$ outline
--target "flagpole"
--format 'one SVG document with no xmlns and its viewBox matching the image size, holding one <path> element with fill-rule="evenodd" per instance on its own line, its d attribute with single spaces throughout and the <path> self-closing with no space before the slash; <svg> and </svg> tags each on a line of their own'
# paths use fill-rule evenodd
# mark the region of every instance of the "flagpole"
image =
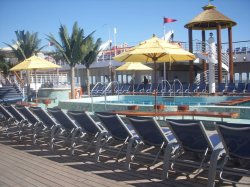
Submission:
<svg viewBox="0 0 250 187">
<path fill-rule="evenodd" d="M 164 62 L 163 65 L 164 65 L 163 70 L 163 80 L 166 80 L 166 62 Z M 163 23 L 163 27 L 164 41 L 166 39 L 165 36 L 165 22 L 164 20 Z M 163 19 L 165 20 L 165 18 Z"/>
<path fill-rule="evenodd" d="M 116 36 L 117 30 L 116 32 L 116 27 L 114 27 L 114 45 L 115 49 L 114 47 L 114 53 L 116 57 L 116 51 L 117 53 L 116 48 Z"/>
</svg>

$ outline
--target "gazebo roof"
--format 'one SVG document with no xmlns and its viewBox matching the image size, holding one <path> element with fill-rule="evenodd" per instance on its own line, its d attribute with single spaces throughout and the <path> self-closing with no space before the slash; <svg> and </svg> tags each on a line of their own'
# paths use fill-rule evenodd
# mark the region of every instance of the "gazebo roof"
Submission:
<svg viewBox="0 0 250 187">
<path fill-rule="evenodd" d="M 202 12 L 192 20 L 183 27 L 187 28 L 191 28 L 194 30 L 212 30 L 216 29 L 217 24 L 221 24 L 221 28 L 226 28 L 231 27 L 236 25 L 237 23 L 233 21 L 229 18 L 216 10 L 216 7 L 210 4 L 206 5 L 208 6 L 203 7 L 203 10 L 205 11 Z"/>
</svg>

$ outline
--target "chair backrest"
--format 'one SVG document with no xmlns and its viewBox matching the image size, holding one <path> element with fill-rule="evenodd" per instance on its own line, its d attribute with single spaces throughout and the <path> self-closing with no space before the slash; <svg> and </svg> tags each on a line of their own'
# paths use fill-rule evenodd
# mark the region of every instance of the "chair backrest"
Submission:
<svg viewBox="0 0 250 187">
<path fill-rule="evenodd" d="M 183 86 L 183 91 L 186 92 L 188 91 L 189 87 L 189 83 L 185 82 L 181 85 Z"/>
<path fill-rule="evenodd" d="M 158 87 L 157 88 L 157 92 L 159 93 L 163 92 L 164 87 L 163 83 L 159 83 Z"/>
<path fill-rule="evenodd" d="M 241 93 L 243 93 L 244 89 L 245 91 L 246 85 L 245 83 L 238 83 L 237 87 L 236 92 Z"/>
<path fill-rule="evenodd" d="M 217 90 L 218 92 L 222 92 L 225 91 L 226 84 L 224 83 L 219 83 L 218 86 Z"/>
<path fill-rule="evenodd" d="M 20 105 L 16 105 L 15 107 L 28 121 L 32 124 L 38 123 L 39 121 L 39 119 L 35 116 L 33 114 L 29 109 L 24 106 Z"/>
<path fill-rule="evenodd" d="M 158 84 L 157 83 L 153 83 L 149 92 L 152 93 L 155 91 L 158 91 Z"/>
<path fill-rule="evenodd" d="M 51 127 L 57 125 L 56 123 L 47 112 L 47 110 L 46 112 L 43 108 L 39 107 L 31 107 L 29 108 L 39 119 L 39 120 L 43 122 L 43 124 L 47 126 L 47 127 Z"/>
<path fill-rule="evenodd" d="M 207 90 L 206 87 L 206 83 L 202 82 L 201 84 L 200 82 L 199 88 L 198 86 L 197 92 L 203 92 Z"/>
<path fill-rule="evenodd" d="M 144 90 L 144 84 L 142 83 L 143 84 L 139 84 L 136 89 L 136 90 L 134 91 L 139 92 Z"/>
<path fill-rule="evenodd" d="M 126 117 L 130 120 L 131 124 L 138 135 L 143 142 L 148 145 L 155 146 L 160 146 L 164 143 L 168 143 L 172 140 L 167 136 L 166 136 L 156 120 L 154 118 L 138 117 L 130 116 L 132 117 Z"/>
<path fill-rule="evenodd" d="M 89 134 L 92 135 L 96 135 L 96 134 L 101 132 L 102 130 L 89 114 L 90 113 L 83 111 L 85 112 L 75 111 L 68 111 L 69 116 L 71 116 L 78 124 L 80 126 Z"/>
<path fill-rule="evenodd" d="M 149 84 L 146 84 L 144 90 L 145 92 L 149 92 L 151 89 L 152 84 L 151 83 L 147 83 Z"/>
<path fill-rule="evenodd" d="M 250 93 L 250 83 L 247 83 L 246 88 L 246 92 L 249 93 Z"/>
<path fill-rule="evenodd" d="M 2 105 L 8 112 L 12 114 L 12 115 L 16 120 L 20 122 L 20 121 L 25 120 L 25 117 L 19 112 L 17 110 L 14 106 L 10 105 Z"/>
<path fill-rule="evenodd" d="M 207 148 L 213 149 L 213 145 L 207 134 L 203 125 L 202 122 L 198 121 L 184 120 L 167 120 L 168 125 L 170 129 L 175 136 L 178 142 L 182 147 L 185 150 L 203 153 L 207 150 Z"/>
<path fill-rule="evenodd" d="M 115 139 L 124 141 L 126 139 L 133 136 L 129 129 L 128 128 L 124 123 L 120 117 L 118 115 L 110 113 L 104 112 L 96 112 L 96 117 L 97 115 L 106 129 L 112 136 Z"/>
<path fill-rule="evenodd" d="M 227 90 L 227 92 L 233 92 L 235 89 L 236 88 L 235 83 L 228 83 Z"/>
<path fill-rule="evenodd" d="M 250 148 L 249 150 L 250 144 L 250 124 L 242 124 L 224 123 L 217 123 L 215 127 L 218 133 L 221 138 L 221 140 L 226 152 L 230 157 L 235 158 L 250 159 Z"/>
<path fill-rule="evenodd" d="M 10 113 L 0 104 L 0 113 L 5 117 L 3 118 L 10 119 L 8 118 L 13 118 L 12 114 Z"/>
<path fill-rule="evenodd" d="M 71 130 L 78 127 L 69 117 L 69 116 L 60 109 L 56 108 L 49 108 L 47 109 L 50 114 L 56 119 L 56 121 L 60 123 L 62 127 L 64 127 L 66 129 Z"/>
<path fill-rule="evenodd" d="M 128 92 L 130 88 L 130 85 L 129 84 L 125 84 L 124 86 L 123 84 L 122 91 L 123 92 Z"/>
<path fill-rule="evenodd" d="M 189 92 L 193 93 L 194 92 L 197 90 L 198 86 L 196 83 L 191 83 L 193 84 L 190 84 L 189 88 Z"/>
</svg>

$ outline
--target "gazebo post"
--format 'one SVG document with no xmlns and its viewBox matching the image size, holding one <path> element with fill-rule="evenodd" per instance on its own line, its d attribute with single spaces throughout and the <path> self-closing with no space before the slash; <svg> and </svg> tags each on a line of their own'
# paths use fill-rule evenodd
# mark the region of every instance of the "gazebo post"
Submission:
<svg viewBox="0 0 250 187">
<path fill-rule="evenodd" d="M 189 82 L 192 83 L 193 83 L 194 79 L 194 65 L 193 60 L 190 60 L 189 63 Z M 193 41 L 192 28 L 188 28 L 189 42 L 189 52 L 193 53 Z"/>
<path fill-rule="evenodd" d="M 206 51 L 206 42 L 205 44 L 206 40 L 205 35 L 205 30 L 202 30 L 202 53 L 205 53 Z M 206 60 L 202 59 L 203 70 L 204 74 L 203 72 L 204 76 L 203 74 L 203 80 L 206 80 L 207 74 L 206 76 L 207 67 Z"/>
<path fill-rule="evenodd" d="M 231 84 L 234 80 L 234 70 L 233 57 L 233 53 L 232 38 L 232 27 L 228 27 L 228 32 L 229 48 L 229 55 L 228 53 L 229 57 L 229 68 L 230 78 L 230 82 Z"/>
<path fill-rule="evenodd" d="M 221 83 L 222 81 L 222 59 L 221 44 L 221 25 L 219 24 L 216 25 L 217 31 L 217 49 L 218 65 L 218 83 Z"/>
<path fill-rule="evenodd" d="M 187 28 L 189 31 L 189 47 L 191 44 L 192 35 L 191 31 L 194 30 L 201 30 L 202 32 L 202 40 L 204 43 L 205 39 L 205 31 L 208 30 L 217 30 L 217 49 L 218 71 L 218 83 L 221 83 L 223 78 L 222 71 L 222 61 L 221 30 L 227 28 L 228 28 L 228 33 L 229 43 L 231 50 L 229 53 L 229 64 L 230 78 L 230 82 L 233 82 L 234 76 L 234 71 L 232 51 L 232 32 L 231 28 L 237 24 L 237 23 L 232 20 L 215 9 L 217 8 L 209 2 L 209 4 L 203 7 L 203 12 L 202 12 L 183 27 Z M 203 59 L 202 62 L 201 60 L 204 73 L 208 67 L 206 63 L 205 64 Z M 190 81 L 192 76 L 193 64 L 190 63 Z M 202 47 L 202 50 L 199 52 L 203 54 L 206 49 Z M 204 75 L 204 79 L 205 77 L 207 75 Z"/>
</svg>

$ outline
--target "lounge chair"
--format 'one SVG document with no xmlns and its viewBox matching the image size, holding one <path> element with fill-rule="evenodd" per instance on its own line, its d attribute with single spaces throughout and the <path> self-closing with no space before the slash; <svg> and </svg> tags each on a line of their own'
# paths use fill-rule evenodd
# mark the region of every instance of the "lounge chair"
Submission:
<svg viewBox="0 0 250 187">
<path fill-rule="evenodd" d="M 36 136 L 33 142 L 35 145 L 37 141 L 38 140 L 47 140 L 50 142 L 56 134 L 56 132 L 61 126 L 57 124 L 53 118 L 47 113 L 47 111 L 40 107 L 30 107 L 29 110 L 38 117 L 39 121 L 43 123 L 42 129 L 37 129 L 36 133 L 35 131 Z"/>
<path fill-rule="evenodd" d="M 189 91 L 189 86 L 190 84 L 186 82 L 184 82 L 182 86 L 183 86 L 183 95 L 187 95 Z"/>
<path fill-rule="evenodd" d="M 57 131 L 57 132 L 53 138 L 51 138 L 50 147 L 53 152 L 54 150 L 54 146 L 55 144 L 61 142 L 62 140 L 65 146 L 70 148 L 70 153 L 74 152 L 74 147 L 76 139 L 80 138 L 82 134 L 82 129 L 72 120 L 70 118 L 65 112 L 60 109 L 56 108 L 48 108 L 47 110 L 55 119 L 60 125 L 58 126 L 60 127 Z"/>
<path fill-rule="evenodd" d="M 168 128 L 161 128 L 157 121 L 153 118 L 139 117 L 128 117 L 136 133 L 139 137 L 140 138 L 132 138 L 130 142 L 129 141 L 129 145 L 126 157 L 126 167 L 129 171 L 130 169 L 130 165 L 134 158 L 137 158 L 144 157 L 142 158 L 152 161 L 148 164 L 146 164 L 147 168 L 150 169 L 150 167 L 154 165 L 157 161 L 162 160 L 163 162 L 164 158 L 164 157 L 168 157 L 170 154 L 171 156 L 172 148 L 168 148 L 166 152 L 165 150 L 168 146 L 172 146 L 172 144 L 176 144 L 176 140 Z M 138 146 L 134 147 L 134 151 L 133 149 L 133 145 L 137 142 Z M 144 151 L 150 147 L 150 148 L 152 148 L 148 151 Z M 167 152 L 170 150 L 171 152 Z M 165 153 L 164 155 L 161 153 Z"/>
<path fill-rule="evenodd" d="M 100 139 L 100 142 L 105 136 L 107 131 L 104 129 L 100 122 L 96 122 L 91 116 L 88 112 L 72 111 L 68 111 L 68 115 L 73 118 L 78 125 L 83 129 L 83 135 L 80 142 L 75 142 L 75 145 L 73 146 L 76 146 L 76 144 L 82 144 L 87 145 L 87 148 L 84 150 L 86 151 L 97 143 L 98 139 Z M 71 152 L 72 156 L 74 153 L 75 152 Z M 100 150 L 96 150 L 97 153 Z"/>
<path fill-rule="evenodd" d="M 244 83 L 238 83 L 237 87 L 235 91 L 237 93 L 245 93 L 246 88 L 246 84 Z"/>
<path fill-rule="evenodd" d="M 192 95 L 197 92 L 198 88 L 198 85 L 196 83 L 191 83 L 193 84 L 190 84 L 188 92 L 190 96 L 191 95 Z"/>
<path fill-rule="evenodd" d="M 237 90 L 236 89 L 235 83 L 228 83 L 226 92 L 229 93 L 233 93 Z"/>
<path fill-rule="evenodd" d="M 138 84 L 135 90 L 136 95 L 137 94 L 141 94 L 139 93 L 144 92 L 144 84 L 142 83 L 140 84 Z"/>
<path fill-rule="evenodd" d="M 245 92 L 246 94 L 250 94 L 250 83 L 247 83 Z"/>
<path fill-rule="evenodd" d="M 154 92 L 158 90 L 158 85 L 160 84 L 154 83 L 153 83 L 150 90 L 147 91 L 148 94 L 151 94 L 156 93 Z"/>
<path fill-rule="evenodd" d="M 130 127 L 124 123 L 120 117 L 121 116 L 119 116 L 115 114 L 104 112 L 95 112 L 96 115 L 101 121 L 108 133 L 106 134 L 107 138 L 102 144 L 101 139 L 97 142 L 97 146 L 96 151 L 97 149 L 96 156 L 96 161 L 99 161 L 99 157 L 102 150 L 112 150 L 116 152 L 115 159 L 116 157 L 116 161 L 118 161 L 119 157 L 122 152 L 125 153 L 125 149 L 127 148 L 129 140 L 133 137 L 133 134 Z M 114 147 L 121 144 L 122 145 L 116 148 Z"/>
<path fill-rule="evenodd" d="M 220 162 L 217 163 L 218 157 L 214 157 L 215 164 L 213 166 L 210 171 L 210 175 L 211 177 L 208 182 L 209 182 L 208 186 L 214 186 L 214 182 L 216 173 L 216 171 L 219 172 L 220 180 L 230 182 L 234 184 L 243 184 L 250 185 L 250 183 L 245 183 L 241 182 L 231 179 L 225 177 L 225 174 L 229 174 L 232 179 L 232 176 L 237 176 L 241 177 L 245 176 L 250 177 L 250 148 L 249 150 L 250 144 L 250 124 L 239 124 L 227 123 L 223 123 L 217 123 L 215 126 L 218 133 L 222 141 L 225 150 L 224 154 L 222 154 Z"/>
<path fill-rule="evenodd" d="M 165 95 L 163 96 L 167 95 L 171 95 L 173 92 L 172 87 L 171 89 L 171 84 L 169 83 L 164 82 L 163 85 L 164 85 L 162 95 Z"/>
<path fill-rule="evenodd" d="M 174 170 L 178 172 L 189 174 L 193 174 L 198 175 L 202 169 L 209 169 L 214 163 L 211 162 L 212 158 L 214 158 L 214 155 L 217 155 L 223 151 L 223 147 L 219 139 L 219 134 L 214 134 L 210 136 L 207 133 L 201 121 L 185 120 L 167 120 L 167 123 L 171 131 L 176 138 L 179 145 L 178 149 L 176 149 L 175 153 L 175 157 L 172 159 L 166 159 L 164 162 L 164 175 L 168 177 L 168 170 Z M 186 172 L 175 168 L 179 165 L 180 166 L 184 166 L 195 169 L 194 172 Z"/>
<path fill-rule="evenodd" d="M 91 94 L 91 95 L 96 96 L 103 95 L 103 91 L 105 90 L 105 85 L 104 84 L 100 84 L 98 85 L 92 89 Z"/>
<path fill-rule="evenodd" d="M 124 84 L 122 87 L 122 88 L 119 93 L 122 94 L 124 94 L 128 93 L 130 89 L 130 85 L 128 84 Z"/>
<path fill-rule="evenodd" d="M 12 132 L 17 132 L 17 128 L 16 128 L 18 123 L 13 115 L 5 109 L 2 105 L 1 103 L 0 106 L 0 112 L 1 116 L 0 123 L 1 125 L 0 130 L 1 130 L 7 134 L 8 137 L 10 132 L 14 133 Z M 16 131 L 13 131 L 14 130 Z"/>
<path fill-rule="evenodd" d="M 147 93 L 151 91 L 151 87 L 152 85 L 153 84 L 149 83 L 147 84 L 146 84 L 144 88 L 144 92 Z"/>
<path fill-rule="evenodd" d="M 201 82 L 196 90 L 196 92 L 201 93 L 206 93 L 207 91 L 207 84 L 203 82 L 202 83 Z"/>
<path fill-rule="evenodd" d="M 16 105 L 15 108 L 23 115 L 30 125 L 29 124 L 29 128 L 24 129 L 26 130 L 26 134 L 30 132 L 32 133 L 32 141 L 34 145 L 36 142 L 37 133 L 43 129 L 44 127 L 43 123 L 27 108 L 24 106 L 20 105 Z M 22 130 L 22 133 L 24 133 L 24 130 Z"/>
<path fill-rule="evenodd" d="M 218 85 L 217 92 L 222 93 L 224 93 L 226 90 L 226 83 L 219 83 Z"/>
<path fill-rule="evenodd" d="M 14 132 L 17 133 L 18 133 L 18 138 L 20 141 L 23 137 L 23 132 L 27 130 L 28 129 L 32 128 L 32 124 L 28 122 L 28 121 L 16 108 L 12 105 L 6 105 L 8 104 L 4 105 L 6 104 L 2 105 L 15 119 L 16 123 L 17 121 L 18 132 Z"/>
</svg>

